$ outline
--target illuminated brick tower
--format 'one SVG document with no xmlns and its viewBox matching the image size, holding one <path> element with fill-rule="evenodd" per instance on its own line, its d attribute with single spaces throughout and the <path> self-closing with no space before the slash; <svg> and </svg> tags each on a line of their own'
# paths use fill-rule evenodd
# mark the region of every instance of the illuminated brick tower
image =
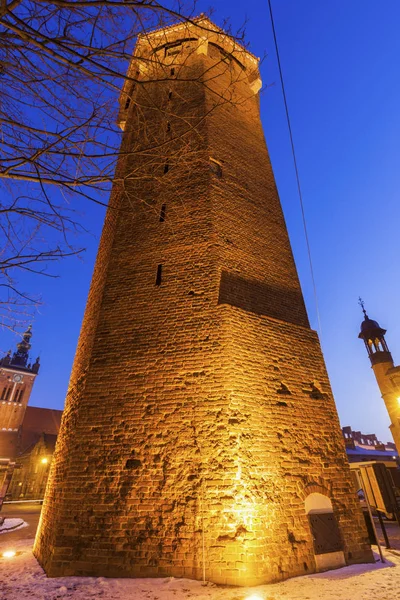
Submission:
<svg viewBox="0 0 400 600">
<path fill-rule="evenodd" d="M 50 576 L 73 575 L 204 577 L 215 582 L 245 585 L 266 582 L 353 562 L 371 561 L 362 516 L 352 486 L 340 427 L 317 335 L 310 329 L 259 116 L 259 79 L 257 59 L 204 17 L 191 24 L 182 24 L 154 32 L 138 41 L 129 72 L 137 84 L 128 83 L 122 92 L 120 122 L 125 131 L 122 152 L 93 278 L 34 553 Z"/>
<path fill-rule="evenodd" d="M 391 421 L 390 429 L 398 452 L 400 452 L 400 366 L 395 366 L 390 352 L 385 339 L 386 330 L 381 328 L 377 322 L 369 318 L 364 307 L 364 302 L 360 298 L 360 302 L 364 315 L 364 319 L 361 325 L 361 329 L 358 337 L 364 341 L 379 388 Z"/>
</svg>

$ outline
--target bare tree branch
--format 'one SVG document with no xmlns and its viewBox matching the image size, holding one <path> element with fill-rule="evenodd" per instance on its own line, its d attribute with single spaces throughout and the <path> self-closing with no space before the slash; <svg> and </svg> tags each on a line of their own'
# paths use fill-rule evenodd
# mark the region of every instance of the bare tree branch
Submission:
<svg viewBox="0 0 400 600">
<path fill-rule="evenodd" d="M 39 301 L 20 288 L 20 277 L 25 272 L 54 276 L 48 265 L 83 251 L 70 242 L 70 237 L 84 230 L 81 223 L 84 204 L 89 201 L 105 208 L 113 181 L 126 199 L 122 210 L 131 211 L 132 203 L 137 202 L 149 210 L 155 210 L 144 194 L 139 195 L 137 182 L 169 190 L 178 198 L 182 188 L 178 165 L 202 164 L 208 169 L 208 159 L 199 143 L 206 120 L 222 107 L 247 101 L 233 95 L 231 84 L 250 75 L 235 65 L 236 56 L 242 49 L 244 29 L 231 38 L 235 56 L 228 57 L 222 53 L 217 62 L 229 73 L 225 89 L 217 91 L 214 81 L 220 71 L 210 66 L 200 72 L 190 68 L 190 48 L 184 61 L 180 60 L 171 81 L 171 59 L 164 50 L 168 45 L 168 37 L 160 36 L 155 47 L 151 32 L 179 22 L 191 24 L 196 14 L 196 1 L 157 0 L 10 0 L 0 0 L 0 187 L 0 323 L 13 328 L 13 313 L 17 324 Z M 181 110 L 187 101 L 182 91 L 188 82 L 205 91 L 212 91 L 213 100 L 205 111 Z M 178 110 L 162 100 L 156 102 L 151 91 L 153 85 L 162 86 L 165 99 L 172 84 L 180 98 L 182 107 Z M 128 131 L 129 144 L 121 145 L 121 131 L 117 125 L 118 113 L 120 121 L 129 118 L 140 136 Z M 139 40 L 146 40 L 151 48 L 150 54 L 137 55 L 133 65 L 128 69 L 134 46 Z M 162 175 L 167 160 L 171 166 L 167 178 Z M 127 167 L 124 173 L 116 166 L 119 159 Z M 207 20 L 196 25 L 207 32 Z"/>
</svg>

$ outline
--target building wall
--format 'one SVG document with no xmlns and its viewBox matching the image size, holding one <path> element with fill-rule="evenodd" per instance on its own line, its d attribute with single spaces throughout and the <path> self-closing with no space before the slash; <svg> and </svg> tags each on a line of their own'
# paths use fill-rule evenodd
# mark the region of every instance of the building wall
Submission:
<svg viewBox="0 0 400 600">
<path fill-rule="evenodd" d="M 2 431 L 17 431 L 22 424 L 26 408 L 31 392 L 35 377 L 35 375 L 10 368 L 0 367 L 0 436 Z M 18 381 L 14 381 L 17 377 Z"/>
<path fill-rule="evenodd" d="M 27 453 L 18 458 L 17 464 L 14 470 L 7 496 L 11 500 L 43 499 L 48 478 L 52 455 L 52 451 L 46 446 L 43 434 L 39 440 L 31 450 Z"/>
<path fill-rule="evenodd" d="M 186 42 L 179 57 L 170 59 L 183 65 L 176 79 L 167 65 L 141 75 L 159 81 L 137 88 L 125 121 L 124 147 L 135 156 L 121 159 L 112 204 L 106 220 L 34 552 L 49 575 L 164 576 L 203 577 L 215 582 L 245 585 L 273 581 L 317 569 L 304 504 L 307 495 L 315 491 L 330 496 L 339 523 L 347 562 L 371 560 L 359 509 L 353 493 L 341 433 L 316 334 L 310 329 L 259 119 L 258 99 L 254 96 L 255 60 L 242 50 L 235 53 L 248 69 L 222 60 L 219 49 L 204 42 Z M 153 41 L 154 47 L 183 34 L 172 31 Z M 210 37 L 228 48 L 229 39 Z M 155 283 L 162 264 L 161 286 Z M 159 221 L 163 205 L 167 219 Z M 315 430 L 322 432 L 316 444 Z"/>
</svg>

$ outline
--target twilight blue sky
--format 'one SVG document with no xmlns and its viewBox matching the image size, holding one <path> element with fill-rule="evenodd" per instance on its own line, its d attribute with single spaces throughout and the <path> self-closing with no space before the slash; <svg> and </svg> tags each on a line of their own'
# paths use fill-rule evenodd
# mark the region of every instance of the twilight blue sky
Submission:
<svg viewBox="0 0 400 600">
<path fill-rule="evenodd" d="M 385 441 L 391 439 L 387 427 L 389 423 L 363 344 L 357 337 L 362 314 L 356 302 L 359 294 L 365 299 L 368 314 L 388 330 L 387 340 L 395 361 L 400 359 L 400 319 L 397 311 L 400 286 L 398 274 L 400 205 L 398 199 L 400 184 L 400 69 L 400 3 L 396 0 L 336 0 L 332 2 L 317 0 L 273 0 L 274 16 L 299 167 L 316 280 L 322 328 L 322 345 L 342 425 L 349 425 L 364 432 L 375 432 Z M 73 258 L 58 264 L 59 279 L 37 278 L 25 281 L 25 286 L 42 295 L 43 303 L 34 323 L 33 358 L 40 352 L 42 367 L 32 394 L 31 405 L 62 408 L 85 304 L 104 214 L 101 208 L 89 204 L 81 209 L 92 234 L 80 241 L 88 248 L 82 259 Z M 261 97 L 261 113 L 266 137 L 312 326 L 318 328 L 303 228 L 270 23 L 267 0 L 214 0 L 214 20 L 218 23 L 230 15 L 234 29 L 247 20 L 247 39 L 254 54 L 265 57 L 261 70 L 265 88 Z M 17 341 L 9 332 L 1 332 L 0 350 L 5 351 Z M 211 3 L 200 1 L 199 9 L 207 9 Z"/>
</svg>

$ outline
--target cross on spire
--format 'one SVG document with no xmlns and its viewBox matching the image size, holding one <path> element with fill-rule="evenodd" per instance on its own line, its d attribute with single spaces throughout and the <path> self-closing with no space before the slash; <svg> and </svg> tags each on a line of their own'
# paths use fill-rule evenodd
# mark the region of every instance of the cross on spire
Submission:
<svg viewBox="0 0 400 600">
<path fill-rule="evenodd" d="M 361 297 L 359 297 L 358 302 L 360 306 L 361 307 L 363 312 L 366 319 L 368 318 L 365 307 L 365 304 Z"/>
</svg>

